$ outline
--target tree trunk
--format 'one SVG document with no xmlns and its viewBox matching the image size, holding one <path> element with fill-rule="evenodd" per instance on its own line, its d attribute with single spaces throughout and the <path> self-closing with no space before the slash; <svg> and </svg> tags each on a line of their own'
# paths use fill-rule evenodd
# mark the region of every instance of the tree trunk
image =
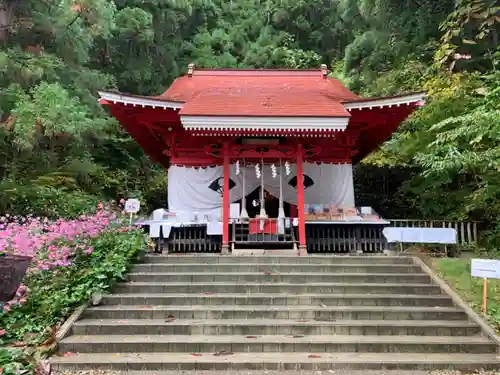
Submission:
<svg viewBox="0 0 500 375">
<path fill-rule="evenodd" d="M 15 10 L 18 4 L 18 0 L 0 0 L 0 42 L 5 43 L 7 39 L 12 22 L 15 15 Z"/>
</svg>

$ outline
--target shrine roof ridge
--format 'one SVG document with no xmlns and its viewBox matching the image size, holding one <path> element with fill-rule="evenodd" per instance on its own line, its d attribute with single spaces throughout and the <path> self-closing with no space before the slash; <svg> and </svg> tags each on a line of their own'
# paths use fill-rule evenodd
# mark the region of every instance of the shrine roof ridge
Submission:
<svg viewBox="0 0 500 375">
<path fill-rule="evenodd" d="M 195 68 L 191 74 L 187 73 L 183 75 L 192 76 L 208 76 L 212 75 L 217 76 L 222 76 L 226 75 L 235 76 L 316 76 L 320 78 L 322 77 L 322 69 L 250 69 L 228 68 L 213 69 L 209 68 Z"/>
</svg>

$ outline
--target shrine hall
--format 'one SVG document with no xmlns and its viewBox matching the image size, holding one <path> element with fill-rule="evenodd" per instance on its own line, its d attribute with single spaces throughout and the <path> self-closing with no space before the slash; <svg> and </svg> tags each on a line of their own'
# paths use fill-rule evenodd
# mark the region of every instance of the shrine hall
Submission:
<svg viewBox="0 0 500 375">
<path fill-rule="evenodd" d="M 385 248 L 382 230 L 388 223 L 370 207 L 358 207 L 355 202 L 352 167 L 389 138 L 412 112 L 424 104 L 425 93 L 419 92 L 389 97 L 362 98 L 350 91 L 338 80 L 329 76 L 328 68 L 291 70 L 272 69 L 203 69 L 189 64 L 187 74 L 177 78 L 165 92 L 158 96 L 142 96 L 106 91 L 99 92 L 100 101 L 153 161 L 163 166 L 168 172 L 168 206 L 154 211 L 150 220 L 143 222 L 149 229 L 151 237 L 158 238 L 158 251 L 181 252 L 219 252 L 226 254 L 241 249 L 291 249 L 299 254 L 320 253 L 378 252 Z"/>
</svg>

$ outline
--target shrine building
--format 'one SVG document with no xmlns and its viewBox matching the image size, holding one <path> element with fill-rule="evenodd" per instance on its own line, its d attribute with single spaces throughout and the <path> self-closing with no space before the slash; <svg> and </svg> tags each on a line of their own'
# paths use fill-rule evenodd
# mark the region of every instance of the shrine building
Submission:
<svg viewBox="0 0 500 375">
<path fill-rule="evenodd" d="M 284 70 L 220 69 L 200 69 L 190 63 L 187 74 L 176 79 L 164 93 L 158 96 L 142 96 L 106 91 L 99 92 L 100 100 L 153 161 L 168 169 L 168 212 L 160 226 L 165 248 L 172 252 L 228 252 L 237 248 L 297 248 L 300 254 L 319 252 L 381 251 L 384 245 L 381 230 L 388 223 L 369 207 L 355 207 L 352 165 L 357 163 L 391 137 L 401 122 L 423 103 L 425 93 L 421 92 L 389 97 L 362 98 L 350 91 L 338 80 L 330 77 L 326 64 L 319 69 Z"/>
</svg>

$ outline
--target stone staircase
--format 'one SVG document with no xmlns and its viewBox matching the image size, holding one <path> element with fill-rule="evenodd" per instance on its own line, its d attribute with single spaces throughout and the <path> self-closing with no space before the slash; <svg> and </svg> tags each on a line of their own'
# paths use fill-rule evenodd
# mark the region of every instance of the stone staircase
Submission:
<svg viewBox="0 0 500 375">
<path fill-rule="evenodd" d="M 309 256 L 305 257 L 279 256 L 183 256 L 149 255 L 145 262 L 134 266 L 127 282 L 118 285 L 113 294 L 104 296 L 101 305 L 87 308 L 80 319 L 74 323 L 69 336 L 60 341 L 59 354 L 51 359 L 56 369 L 105 369 L 139 371 L 196 370 L 329 370 L 339 368 L 365 370 L 392 369 L 402 370 L 450 368 L 461 369 L 498 368 L 497 346 L 463 310 L 453 305 L 452 301 L 410 257 L 360 256 Z"/>
</svg>

